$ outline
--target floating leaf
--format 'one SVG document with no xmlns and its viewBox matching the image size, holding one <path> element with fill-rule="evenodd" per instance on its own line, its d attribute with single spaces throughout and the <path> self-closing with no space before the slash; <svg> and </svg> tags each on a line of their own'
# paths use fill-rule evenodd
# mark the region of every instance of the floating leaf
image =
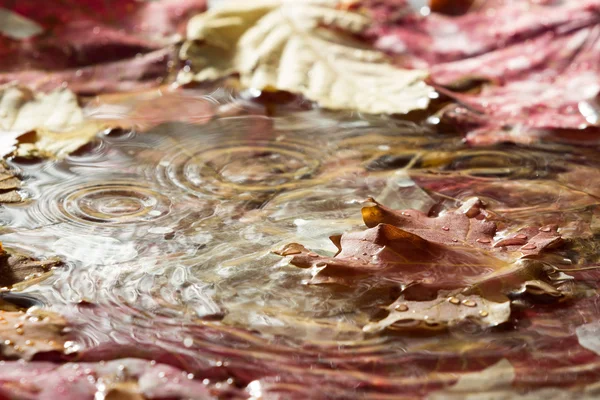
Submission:
<svg viewBox="0 0 600 400">
<path fill-rule="evenodd" d="M 330 7 L 330 2 L 317 1 L 295 2 L 262 1 L 254 3 L 229 3 L 211 10 L 190 20 L 186 42 L 181 51 L 181 58 L 191 63 L 192 72 L 181 72 L 179 82 L 212 80 L 235 73 L 239 73 L 242 86 L 264 90 L 281 90 L 300 94 L 326 108 L 355 110 L 368 113 L 406 113 L 412 110 L 426 108 L 428 104 L 428 94 L 433 90 L 422 81 L 427 75 L 425 71 L 397 69 L 390 64 L 383 53 L 362 47 L 349 36 L 360 32 L 369 25 L 370 20 L 362 15 Z"/>
<path fill-rule="evenodd" d="M 371 333 L 386 329 L 404 330 L 423 329 L 436 330 L 469 322 L 477 324 L 483 327 L 491 327 L 499 325 L 507 321 L 510 316 L 510 302 L 495 303 L 474 295 L 466 296 L 458 294 L 441 297 L 431 301 L 408 301 L 402 297 L 387 307 L 389 313 L 387 317 L 377 322 L 367 324 L 362 330 Z"/>
<path fill-rule="evenodd" d="M 53 267 L 59 266 L 62 262 L 57 258 L 50 258 L 43 260 L 38 260 L 23 254 L 5 251 L 0 244 L 0 287 L 10 287 L 20 282 L 39 277 L 47 272 Z"/>
<path fill-rule="evenodd" d="M 16 203 L 22 201 L 22 197 L 18 192 L 18 190 L 21 186 L 21 182 L 8 167 L 4 161 L 0 161 L 0 203 Z"/>
</svg>

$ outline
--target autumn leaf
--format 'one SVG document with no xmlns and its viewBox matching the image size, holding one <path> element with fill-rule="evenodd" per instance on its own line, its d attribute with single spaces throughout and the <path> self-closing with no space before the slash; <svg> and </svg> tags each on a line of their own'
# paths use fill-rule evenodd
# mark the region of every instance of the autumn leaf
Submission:
<svg viewBox="0 0 600 400">
<path fill-rule="evenodd" d="M 16 357 L 26 359 L 30 359 L 37 354 L 48 352 L 64 352 L 66 340 L 63 331 L 66 326 L 65 320 L 56 314 L 36 307 L 32 307 L 25 312 L 21 311 L 6 311 L 0 310 L 0 335 L 2 354 L 7 357 L 12 358 Z"/>
<path fill-rule="evenodd" d="M 455 289 L 471 285 L 481 278 L 505 267 L 506 263 L 479 251 L 454 250 L 448 246 L 424 239 L 419 236 L 388 224 L 381 224 L 361 232 L 353 232 L 344 234 L 339 237 L 332 237 L 332 241 L 337 245 L 339 250 L 335 257 L 326 257 L 312 252 L 298 244 L 290 244 L 277 253 L 284 256 L 292 255 L 291 264 L 301 268 L 310 268 L 313 276 L 310 283 L 334 283 L 350 285 L 358 279 L 365 279 L 371 277 L 378 277 L 380 282 L 390 285 L 403 285 L 410 286 L 418 283 L 421 291 L 428 293 L 424 289 L 429 287 L 436 291 L 440 289 Z"/>
<path fill-rule="evenodd" d="M 47 94 L 34 92 L 26 88 L 12 85 L 7 85 L 0 88 L 0 135 L 11 135 L 16 138 L 17 143 L 14 155 L 25 157 L 35 156 L 40 157 L 54 157 L 61 158 L 78 149 L 90 140 L 106 126 L 100 122 L 86 120 L 80 107 L 76 96 L 68 90 L 57 90 Z"/>
<path fill-rule="evenodd" d="M 18 193 L 18 189 L 21 187 L 21 183 L 19 179 L 8 167 L 4 161 L 0 161 L 0 203 L 16 203 L 22 201 L 22 196 Z"/>
<path fill-rule="evenodd" d="M 378 203 L 373 199 L 369 199 L 376 204 L 371 207 L 364 207 L 362 211 L 364 222 L 370 228 L 382 223 L 394 225 L 417 235 L 427 240 L 452 246 L 473 246 L 490 250 L 498 247 L 504 251 L 518 251 L 523 255 L 531 255 L 538 254 L 545 249 L 559 245 L 562 241 L 556 226 L 526 227 L 505 236 L 501 239 L 494 241 L 496 233 L 496 224 L 491 221 L 487 221 L 483 204 L 478 198 L 471 198 L 463 203 L 459 209 L 453 212 L 445 212 L 436 217 L 430 217 L 421 211 L 411 210 L 396 211 Z"/>
<path fill-rule="evenodd" d="M 364 30 L 371 21 L 361 14 L 334 8 L 335 2 L 312 1 L 306 2 L 262 1 L 251 3 L 227 3 L 191 19 L 188 26 L 187 40 L 179 56 L 191 64 L 191 71 L 182 71 L 178 79 L 180 83 L 211 80 L 238 73 L 243 86 L 265 90 L 280 90 L 300 94 L 326 108 L 355 110 L 368 113 L 406 113 L 412 110 L 426 108 L 428 104 L 428 95 L 433 90 L 422 81 L 428 73 L 420 70 L 405 70 L 392 67 L 383 53 L 366 48 L 349 37 Z"/>
<path fill-rule="evenodd" d="M 556 271 L 537 261 L 535 256 L 563 243 L 556 226 L 526 227 L 516 231 L 498 234 L 496 223 L 488 220 L 487 213 L 480 199 L 470 198 L 457 210 L 442 212 L 436 218 L 416 210 L 395 211 L 369 199 L 375 205 L 362 208 L 364 223 L 370 228 L 361 232 L 352 232 L 330 238 L 340 251 L 332 257 L 317 254 L 296 243 L 289 244 L 276 253 L 283 256 L 291 256 L 290 264 L 309 269 L 312 277 L 309 283 L 322 284 L 339 284 L 352 287 L 361 282 L 370 287 L 399 287 L 403 296 L 388 307 L 389 315 L 381 321 L 365 325 L 365 332 L 376 332 L 392 326 L 414 329 L 446 328 L 469 320 L 485 327 L 498 325 L 508 320 L 510 313 L 509 296 L 531 295 L 548 299 L 560 299 L 566 295 L 554 285 L 550 275 Z M 448 303 L 466 305 L 467 308 L 451 308 Z M 477 310 L 468 308 L 479 305 Z"/>
<path fill-rule="evenodd" d="M 410 301 L 401 297 L 386 308 L 389 312 L 387 317 L 377 322 L 370 323 L 364 326 L 363 330 L 368 333 L 374 333 L 385 329 L 406 330 L 424 329 L 429 330 L 437 330 L 470 322 L 483 327 L 491 327 L 499 325 L 507 321 L 510 316 L 510 301 L 499 303 L 492 302 L 475 295 L 466 296 L 459 294 L 442 296 L 434 300 L 428 301 Z"/>
<path fill-rule="evenodd" d="M 376 48 L 399 55 L 398 64 L 417 68 L 430 67 L 431 82 L 460 104 L 450 104 L 443 112 L 445 121 L 467 132 L 467 139 L 471 144 L 486 145 L 502 142 L 530 143 L 538 141 L 556 141 L 570 143 L 598 140 L 598 107 L 596 98 L 599 93 L 598 65 L 600 60 L 598 2 L 592 0 L 576 2 L 484 2 L 463 15 L 454 17 L 433 13 L 427 16 L 405 15 L 397 20 L 375 8 L 378 21 L 369 33 Z M 481 82 L 485 82 L 479 91 L 466 93 L 455 89 Z"/>
<path fill-rule="evenodd" d="M 362 211 L 365 224 L 371 228 L 361 232 L 346 233 L 332 238 L 339 251 L 334 257 L 326 257 L 312 252 L 298 244 L 291 244 L 279 251 L 279 255 L 292 255 L 291 264 L 303 268 L 310 268 L 313 273 L 312 283 L 338 283 L 349 285 L 359 276 L 385 276 L 385 282 L 406 285 L 418 284 L 419 291 L 427 287 L 435 290 L 464 288 L 476 285 L 494 285 L 501 280 L 506 290 L 517 289 L 522 283 L 522 271 L 529 281 L 541 279 L 534 262 L 518 262 L 521 258 L 538 254 L 546 249 L 559 245 L 562 240 L 555 226 L 527 227 L 515 232 L 506 233 L 496 240 L 496 223 L 486 220 L 482 203 L 478 198 L 471 198 L 458 209 L 432 218 L 417 210 L 394 211 L 370 199 L 376 205 L 364 207 Z"/>
<path fill-rule="evenodd" d="M 48 91 L 66 86 L 76 93 L 94 94 L 103 92 L 137 90 L 161 85 L 171 80 L 172 65 L 176 60 L 176 44 L 180 41 L 183 26 L 190 16 L 206 9 L 206 0 L 116 1 L 79 1 L 65 0 L 42 7 L 34 0 L 23 0 L 9 5 L 5 13 L 11 16 L 12 25 L 3 24 L 5 28 L 15 32 L 11 37 L 0 37 L 0 54 L 5 62 L 0 68 L 0 83 L 16 82 L 38 90 Z M 29 28 L 25 29 L 23 21 L 28 21 Z"/>
<path fill-rule="evenodd" d="M 48 272 L 52 268 L 60 265 L 61 261 L 57 258 L 50 258 L 42 260 L 35 259 L 26 255 L 5 250 L 0 243 L 0 287 L 10 287 L 20 282 L 39 277 Z"/>
</svg>

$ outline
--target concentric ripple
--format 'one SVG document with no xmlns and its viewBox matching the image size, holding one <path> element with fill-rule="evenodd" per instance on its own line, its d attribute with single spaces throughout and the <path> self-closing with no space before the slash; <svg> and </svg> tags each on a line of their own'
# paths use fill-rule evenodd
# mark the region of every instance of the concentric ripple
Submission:
<svg viewBox="0 0 600 400">
<path fill-rule="evenodd" d="M 221 142 L 218 146 L 198 151 L 184 150 L 160 161 L 159 168 L 164 168 L 163 174 L 178 187 L 199 196 L 212 195 L 220 197 L 231 197 L 242 193 L 253 192 L 276 191 L 288 188 L 301 186 L 316 175 L 321 164 L 315 150 L 308 147 L 306 143 L 298 142 L 259 140 L 230 140 Z"/>
<path fill-rule="evenodd" d="M 141 183 L 129 181 L 105 181 L 73 183 L 60 189 L 60 193 L 51 193 L 39 202 L 33 211 L 38 222 L 52 223 L 59 222 L 67 223 L 71 225 L 87 226 L 94 225 L 104 227 L 132 225 L 156 221 L 169 214 L 172 202 L 165 196 Z"/>
<path fill-rule="evenodd" d="M 170 201 L 160 194 L 148 188 L 124 184 L 101 184 L 81 187 L 65 196 L 58 205 L 63 214 L 68 217 L 83 222 L 89 222 L 111 224 L 116 224 L 138 222 L 145 222 L 157 219 L 168 213 Z"/>
</svg>

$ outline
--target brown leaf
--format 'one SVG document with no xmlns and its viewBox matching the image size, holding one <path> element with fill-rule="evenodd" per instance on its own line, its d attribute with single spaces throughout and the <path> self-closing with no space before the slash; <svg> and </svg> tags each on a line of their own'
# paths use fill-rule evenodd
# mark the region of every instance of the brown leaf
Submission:
<svg viewBox="0 0 600 400">
<path fill-rule="evenodd" d="M 538 254 L 547 248 L 551 248 L 560 244 L 562 240 L 557 231 L 558 227 L 554 225 L 539 227 L 526 227 L 495 241 L 497 227 L 494 222 L 486 220 L 486 214 L 482 202 L 476 198 L 471 198 L 463 203 L 459 209 L 449 212 L 445 212 L 436 217 L 429 217 L 425 213 L 414 210 L 393 210 L 370 199 L 376 206 L 364 207 L 362 211 L 364 221 L 369 228 L 381 223 L 391 224 L 415 234 L 427 240 L 452 246 L 471 246 L 487 250 L 497 249 L 511 252 L 518 251 L 525 255 L 533 255 Z"/>
<path fill-rule="evenodd" d="M 436 330 L 469 322 L 475 323 L 483 327 L 489 327 L 496 326 L 507 321 L 510 315 L 510 301 L 500 303 L 492 302 L 475 295 L 466 296 L 458 294 L 456 295 L 441 296 L 431 301 L 408 301 L 402 297 L 387 307 L 389 313 L 387 317 L 377 322 L 370 323 L 362 329 L 366 332 L 377 332 L 384 329 L 407 330 L 421 329 Z"/>
<path fill-rule="evenodd" d="M 312 268 L 313 276 L 311 283 L 336 283 L 349 285 L 359 277 L 375 277 L 388 284 L 410 285 L 418 283 L 420 288 L 429 287 L 435 290 L 442 289 L 455 289 L 471 285 L 496 271 L 507 268 L 509 264 L 474 248 L 455 249 L 445 244 L 427 240 L 417 235 L 388 224 L 381 224 L 364 231 L 347 233 L 339 237 L 332 237 L 332 241 L 338 246 L 339 252 L 333 257 L 325 257 L 312 252 L 298 244 L 290 244 L 276 254 L 285 255 L 293 255 L 291 263 L 299 268 Z"/>
<path fill-rule="evenodd" d="M 65 347 L 65 338 L 63 333 L 66 323 L 64 319 L 58 315 L 48 311 L 39 309 L 35 306 L 25 312 L 21 311 L 4 311 L 0 310 L 0 337 L 3 355 L 12 358 L 14 357 L 26 359 L 30 359 L 36 354 L 40 353 L 57 351 L 62 352 Z"/>
<path fill-rule="evenodd" d="M 9 168 L 4 161 L 0 160 L 0 203 L 16 203 L 22 201 L 22 197 L 18 192 L 18 190 L 21 186 L 21 182 L 13 173 Z"/>
<path fill-rule="evenodd" d="M 59 266 L 62 262 L 57 258 L 51 258 L 44 260 L 37 260 L 25 255 L 12 252 L 5 252 L 0 243 L 0 287 L 10 287 L 20 282 L 39 277 L 46 273 L 53 267 Z"/>
</svg>

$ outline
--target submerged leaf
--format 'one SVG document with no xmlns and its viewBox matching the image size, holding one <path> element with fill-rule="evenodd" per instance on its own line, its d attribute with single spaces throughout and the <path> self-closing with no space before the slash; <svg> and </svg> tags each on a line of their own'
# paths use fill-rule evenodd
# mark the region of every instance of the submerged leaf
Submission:
<svg viewBox="0 0 600 400">
<path fill-rule="evenodd" d="M 212 80 L 235 73 L 239 74 L 243 86 L 265 90 L 281 90 L 300 94 L 326 108 L 355 110 L 368 113 L 406 113 L 412 110 L 426 108 L 428 104 L 428 94 L 433 90 L 422 81 L 426 76 L 426 71 L 397 69 L 390 64 L 383 53 L 362 47 L 349 36 L 361 32 L 369 25 L 370 20 L 362 15 L 334 8 L 327 2 L 312 1 L 299 3 L 295 2 L 263 1 L 249 5 L 245 3 L 234 3 L 215 8 L 192 19 L 188 26 L 188 40 L 182 49 L 181 58 L 191 63 L 192 72 L 182 72 L 179 78 L 180 82 Z"/>
<path fill-rule="evenodd" d="M 511 388 L 516 376 L 516 372 L 510 361 L 503 359 L 481 371 L 462 374 L 454 385 L 446 389 L 430 394 L 427 398 L 428 400 L 445 399 L 469 399 L 473 398 L 486 399 L 504 399 L 513 398 L 514 393 L 500 393 L 501 397 L 493 396 L 501 390 L 504 391 Z"/>
</svg>

